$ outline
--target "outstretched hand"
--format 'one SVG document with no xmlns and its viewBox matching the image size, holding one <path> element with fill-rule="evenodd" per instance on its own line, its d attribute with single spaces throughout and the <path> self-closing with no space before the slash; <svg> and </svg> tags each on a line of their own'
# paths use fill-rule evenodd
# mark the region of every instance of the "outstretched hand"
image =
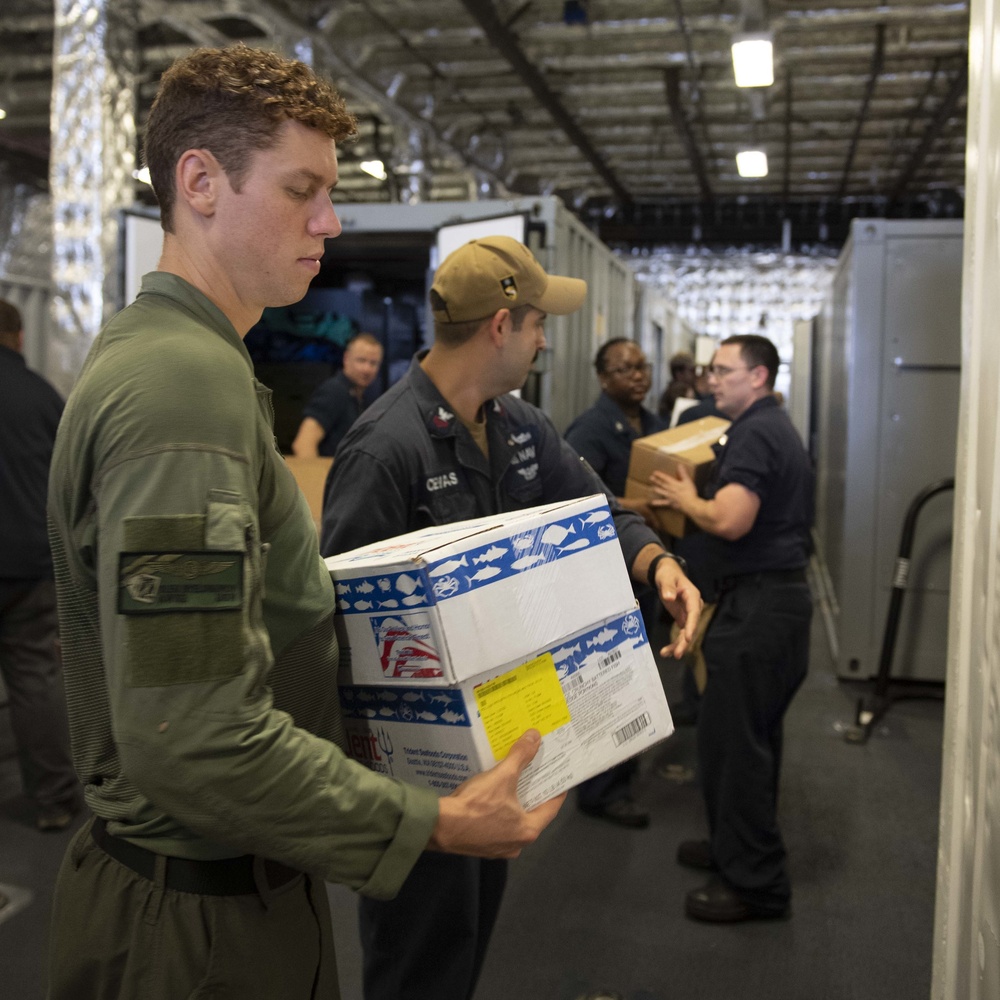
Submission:
<svg viewBox="0 0 1000 1000">
<path fill-rule="evenodd" d="M 438 820 L 427 849 L 488 858 L 515 858 L 524 847 L 534 842 L 558 812 L 566 796 L 565 792 L 527 812 L 517 797 L 517 784 L 521 774 L 535 756 L 541 743 L 541 736 L 537 730 L 531 729 L 524 733 L 512 746 L 506 758 L 488 771 L 476 775 L 459 785 L 451 794 L 440 799 Z"/>
<path fill-rule="evenodd" d="M 660 650 L 660 655 L 665 658 L 670 657 L 681 658 L 694 640 L 700 615 L 703 607 L 703 601 L 699 591 L 674 560 L 664 559 L 657 565 L 656 582 L 657 592 L 661 602 L 677 623 L 679 631 L 675 639 Z"/>
</svg>

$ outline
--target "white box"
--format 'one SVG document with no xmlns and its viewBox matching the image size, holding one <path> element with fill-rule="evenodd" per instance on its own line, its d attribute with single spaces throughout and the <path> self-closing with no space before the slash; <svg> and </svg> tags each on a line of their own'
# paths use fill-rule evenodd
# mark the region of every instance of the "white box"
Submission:
<svg viewBox="0 0 1000 1000">
<path fill-rule="evenodd" d="M 516 660 L 489 669 L 449 686 L 433 686 L 397 680 L 373 684 L 352 684 L 348 667 L 341 677 L 340 695 L 350 755 L 376 771 L 446 794 L 468 777 L 490 767 L 505 756 L 511 743 L 528 727 L 538 728 L 544 736 L 537 756 L 523 773 L 517 789 L 521 800 L 528 809 L 669 737 L 673 726 L 656 665 L 638 612 L 634 607 L 551 644 L 525 661 Z"/>
<path fill-rule="evenodd" d="M 669 735 L 673 727 L 654 660 L 646 638 L 606 498 L 599 495 L 414 532 L 327 559 L 338 595 L 337 632 L 343 648 L 340 689 L 350 754 L 375 770 L 446 793 L 470 776 L 494 765 L 528 727 L 540 729 L 543 745 L 518 787 L 522 801 L 529 808 L 637 753 Z"/>
<path fill-rule="evenodd" d="M 496 665 L 523 661 L 561 639 L 634 604 L 633 591 L 605 496 L 599 495 L 431 528 L 386 540 L 326 559 L 338 594 L 337 635 L 348 654 L 353 683 L 403 682 L 441 686 L 455 684 Z"/>
</svg>

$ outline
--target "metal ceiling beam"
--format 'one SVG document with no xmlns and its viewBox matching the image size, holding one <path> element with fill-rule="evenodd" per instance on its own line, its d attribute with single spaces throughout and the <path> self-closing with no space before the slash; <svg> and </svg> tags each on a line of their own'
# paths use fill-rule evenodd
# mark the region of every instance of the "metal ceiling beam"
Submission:
<svg viewBox="0 0 1000 1000">
<path fill-rule="evenodd" d="M 241 0 L 239 5 L 245 13 L 257 11 L 275 23 L 280 30 L 287 32 L 291 29 L 310 33 L 317 52 L 327 71 L 339 74 L 343 81 L 343 86 L 377 107 L 385 118 L 402 128 L 415 130 L 426 137 L 443 155 L 453 157 L 456 162 L 464 163 L 468 169 L 480 172 L 506 191 L 502 177 L 487 164 L 481 162 L 466 151 L 461 151 L 441 136 L 432 123 L 415 115 L 394 101 L 336 50 L 324 35 L 316 33 L 309 24 L 282 13 L 268 0 Z"/>
<path fill-rule="evenodd" d="M 849 148 L 842 176 L 836 196 L 838 200 L 843 198 L 845 194 L 850 171 L 856 151 L 861 131 L 878 77 L 881 72 L 884 60 L 885 36 L 885 24 L 879 23 L 876 27 L 876 37 L 871 68 L 867 82 L 861 108 L 857 118 L 856 126 Z"/>
<path fill-rule="evenodd" d="M 967 63 L 963 63 L 953 79 L 947 94 L 941 103 L 934 117 L 928 126 L 918 146 L 908 162 L 901 171 L 889 196 L 890 206 L 899 199 L 922 164 L 935 140 L 940 134 L 948 120 L 953 114 L 958 101 L 967 90 L 968 70 Z"/>
<path fill-rule="evenodd" d="M 526 57 L 516 37 L 499 18 L 493 4 L 487 0 L 460 0 L 467 11 L 482 27 L 486 40 L 504 56 L 534 95 L 594 168 L 597 173 L 608 185 L 616 199 L 623 204 L 629 204 L 632 199 L 608 164 L 601 156 L 578 124 L 551 89 L 539 71 Z"/>
<path fill-rule="evenodd" d="M 789 200 L 792 156 L 792 78 L 791 71 L 786 69 L 785 78 L 785 110 L 784 133 L 784 166 L 782 196 L 782 212 L 787 215 L 788 204 Z"/>
<path fill-rule="evenodd" d="M 703 201 L 711 201 L 713 196 L 702 159 L 690 123 L 685 115 L 680 95 L 680 71 L 674 67 L 670 67 L 664 72 L 667 100 L 672 120 L 697 180 Z"/>
</svg>

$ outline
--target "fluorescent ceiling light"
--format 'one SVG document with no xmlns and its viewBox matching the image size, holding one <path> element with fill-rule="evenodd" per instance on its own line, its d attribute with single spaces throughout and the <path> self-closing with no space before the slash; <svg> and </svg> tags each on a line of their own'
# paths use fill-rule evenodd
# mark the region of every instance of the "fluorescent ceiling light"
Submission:
<svg viewBox="0 0 1000 1000">
<path fill-rule="evenodd" d="M 142 167 L 141 169 L 133 170 L 132 173 L 133 178 L 147 185 L 151 185 L 151 181 L 150 172 L 148 167 Z"/>
<path fill-rule="evenodd" d="M 360 166 L 362 170 L 378 180 L 385 180 L 387 176 L 383 161 L 377 159 L 371 160 L 361 161 Z"/>
<path fill-rule="evenodd" d="M 760 150 L 745 150 L 737 153 L 736 158 L 738 172 L 741 177 L 763 177 L 768 175 L 767 157 L 765 152 Z"/>
<path fill-rule="evenodd" d="M 732 51 L 736 85 L 740 87 L 759 87 L 772 85 L 774 81 L 773 72 L 773 48 L 770 36 L 765 34 L 734 35 Z"/>
</svg>

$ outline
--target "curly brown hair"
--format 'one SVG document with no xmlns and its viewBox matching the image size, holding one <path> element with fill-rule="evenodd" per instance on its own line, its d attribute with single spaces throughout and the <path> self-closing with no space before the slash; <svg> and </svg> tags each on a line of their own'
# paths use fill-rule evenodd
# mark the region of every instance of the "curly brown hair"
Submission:
<svg viewBox="0 0 1000 1000">
<path fill-rule="evenodd" d="M 144 158 L 161 211 L 161 225 L 166 232 L 172 232 L 172 213 L 176 196 L 174 174 L 179 157 L 188 149 L 209 149 L 222 166 L 234 190 L 240 191 L 255 152 L 275 146 L 282 124 L 290 119 L 317 130 L 339 142 L 357 137 L 357 122 L 338 93 L 302 62 L 241 44 L 220 48 L 201 48 L 175 62 L 163 75 L 145 127 Z"/>
</svg>

